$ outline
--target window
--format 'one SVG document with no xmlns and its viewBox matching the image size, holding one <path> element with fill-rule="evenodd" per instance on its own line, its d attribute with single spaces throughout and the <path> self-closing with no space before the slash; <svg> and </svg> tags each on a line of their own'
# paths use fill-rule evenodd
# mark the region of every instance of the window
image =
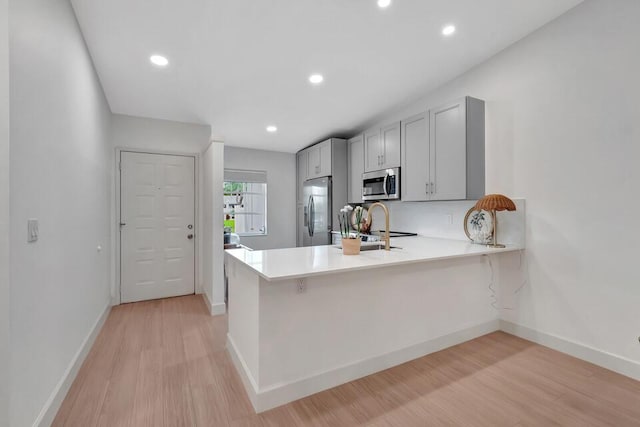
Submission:
<svg viewBox="0 0 640 427">
<path fill-rule="evenodd" d="M 267 235 L 267 189 L 266 172 L 255 171 L 231 170 L 226 169 L 224 173 L 224 227 L 242 236 L 261 235 Z"/>
</svg>

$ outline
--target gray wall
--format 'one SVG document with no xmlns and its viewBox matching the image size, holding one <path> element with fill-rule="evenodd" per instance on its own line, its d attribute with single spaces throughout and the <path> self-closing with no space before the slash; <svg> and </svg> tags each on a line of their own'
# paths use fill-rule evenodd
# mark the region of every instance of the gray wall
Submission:
<svg viewBox="0 0 640 427">
<path fill-rule="evenodd" d="M 9 244 L 9 169 L 10 165 L 9 156 L 9 60 L 8 37 L 9 33 L 8 22 L 8 0 L 0 0 L 0 425 L 8 425 L 9 412 L 10 346 L 9 326 L 10 322 Z"/>
<path fill-rule="evenodd" d="M 111 114 L 68 0 L 20 0 L 10 2 L 10 130 L 13 143 L 10 155 L 11 227 L 11 386 L 11 426 L 29 426 L 34 424 L 96 322 L 109 305 L 110 253 L 110 184 L 112 176 L 112 149 L 109 136 Z M 28 217 L 40 220 L 40 240 L 35 243 L 26 243 L 26 225 Z"/>
<path fill-rule="evenodd" d="M 445 85 L 418 102 L 389 116 L 389 120 L 404 118 L 428 106 L 435 106 L 466 94 L 486 100 L 486 190 L 526 199 L 527 248 L 522 270 L 528 281 L 517 295 L 513 291 L 523 283 L 515 281 L 512 289 L 503 289 L 502 304 L 516 308 L 502 311 L 503 319 L 636 362 L 636 375 L 640 378 L 640 346 L 638 342 L 638 308 L 640 304 L 640 276 L 636 259 L 640 249 L 640 235 L 635 214 L 640 208 L 640 200 L 635 198 L 640 177 L 637 163 L 640 158 L 640 30 L 640 2 L 633 0 L 589 0 L 474 69 Z M 442 209 L 437 203 L 411 203 L 414 221 L 402 224 L 403 229 L 419 229 L 430 211 Z"/>
<path fill-rule="evenodd" d="M 256 249 L 268 249 L 292 247 L 296 247 L 296 219 L 295 215 L 296 203 L 296 165 L 295 154 L 269 151 L 257 150 L 225 146 L 224 153 L 224 167 L 232 169 L 258 170 L 267 172 L 267 222 L 268 236 L 242 237 L 241 242 L 247 246 Z"/>
</svg>

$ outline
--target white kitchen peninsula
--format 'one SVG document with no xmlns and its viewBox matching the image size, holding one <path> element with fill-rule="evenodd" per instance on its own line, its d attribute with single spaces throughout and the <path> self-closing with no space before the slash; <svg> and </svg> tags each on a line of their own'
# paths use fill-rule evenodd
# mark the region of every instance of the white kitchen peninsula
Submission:
<svg viewBox="0 0 640 427">
<path fill-rule="evenodd" d="M 357 256 L 344 256 L 337 247 L 323 246 L 257 251 L 239 249 L 227 251 L 226 260 L 229 279 L 229 318 L 228 349 L 255 409 L 259 412 L 401 363 L 499 329 L 498 314 L 492 304 L 491 280 L 498 281 L 497 263 L 487 263 L 486 254 L 499 261 L 500 254 L 521 250 L 520 246 L 512 245 L 502 249 L 492 249 L 464 241 L 419 237 L 392 238 L 392 244 L 403 249 L 367 251 Z"/>
</svg>

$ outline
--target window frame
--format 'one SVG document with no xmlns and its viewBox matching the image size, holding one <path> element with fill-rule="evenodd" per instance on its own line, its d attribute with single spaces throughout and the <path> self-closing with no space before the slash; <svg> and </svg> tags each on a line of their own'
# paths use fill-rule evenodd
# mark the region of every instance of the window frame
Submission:
<svg viewBox="0 0 640 427">
<path fill-rule="evenodd" d="M 258 196 L 262 195 L 261 193 L 251 192 L 245 192 L 244 190 L 247 184 L 264 184 L 264 195 L 263 193 L 264 201 L 264 232 L 249 232 L 241 233 L 236 230 L 235 233 L 242 237 L 260 237 L 269 235 L 268 216 L 268 185 L 266 173 L 265 171 L 259 171 L 245 170 L 247 171 L 225 169 L 225 173 L 230 170 L 235 174 L 246 172 L 248 176 L 259 173 L 264 175 L 264 182 L 258 181 L 245 181 L 238 179 L 227 179 L 223 178 L 223 197 L 229 197 L 224 191 L 224 186 L 228 183 L 239 183 L 243 184 L 243 194 Z M 236 212 L 235 215 L 251 214 L 256 215 L 262 215 L 258 212 Z M 226 211 L 222 213 L 226 216 Z"/>
</svg>

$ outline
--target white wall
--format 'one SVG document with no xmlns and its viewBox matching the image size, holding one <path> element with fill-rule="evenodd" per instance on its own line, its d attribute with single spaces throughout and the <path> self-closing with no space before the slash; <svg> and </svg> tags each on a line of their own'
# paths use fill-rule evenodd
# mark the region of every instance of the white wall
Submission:
<svg viewBox="0 0 640 427">
<path fill-rule="evenodd" d="M 640 173 L 637 163 L 640 156 L 640 79 L 640 27 L 637 23 L 640 12 L 640 2 L 633 0 L 589 0 L 472 70 L 447 84 L 413 105 L 389 116 L 389 120 L 401 119 L 429 106 L 435 106 L 460 96 L 469 95 L 486 100 L 486 188 L 488 193 L 499 192 L 527 199 L 526 267 L 529 271 L 528 282 L 516 297 L 512 289 L 504 290 L 516 309 L 502 311 L 503 318 L 535 330 L 634 361 L 640 378 L 640 354 L 638 318 L 640 271 L 637 267 L 640 239 L 635 213 L 640 207 L 636 194 Z M 406 229 L 417 228 L 424 217 L 415 208 L 414 223 L 406 222 Z M 423 203 L 424 212 L 439 209 L 437 204 Z"/>
<path fill-rule="evenodd" d="M 10 358 L 10 304 L 9 263 L 10 259 L 9 254 L 10 243 L 9 236 L 9 192 L 10 188 L 9 179 L 9 168 L 10 164 L 9 157 L 9 51 L 8 38 L 9 34 L 8 21 L 8 0 L 0 0 L 0 425 L 8 425 L 9 419 L 10 368 L 9 364 Z"/>
<path fill-rule="evenodd" d="M 266 171 L 267 175 L 267 236 L 247 236 L 241 238 L 241 243 L 256 250 L 296 247 L 296 154 L 231 147 L 226 146 L 224 150 L 224 168 Z"/>
<path fill-rule="evenodd" d="M 112 138 L 114 147 L 144 149 L 185 153 L 203 153 L 210 141 L 211 131 L 210 126 L 136 117 L 114 114 L 112 121 L 113 125 Z"/>
<path fill-rule="evenodd" d="M 224 295 L 224 284 L 223 267 L 224 263 L 223 238 L 223 181 L 224 143 L 217 141 L 213 141 L 203 155 L 202 160 L 203 168 L 203 180 L 202 217 L 203 221 L 202 236 L 201 240 L 203 249 L 202 275 L 203 281 L 202 289 L 208 300 L 210 310 L 212 314 L 221 314 L 225 312 Z"/>
<path fill-rule="evenodd" d="M 22 0 L 10 2 L 10 135 L 13 142 L 10 155 L 11 227 L 11 384 L 11 426 L 28 426 L 35 422 L 94 325 L 109 305 L 110 251 L 109 217 L 112 150 L 109 137 L 111 114 L 69 2 L 65 0 Z M 28 218 L 37 218 L 40 223 L 40 239 L 35 243 L 27 243 L 26 226 Z"/>
</svg>

